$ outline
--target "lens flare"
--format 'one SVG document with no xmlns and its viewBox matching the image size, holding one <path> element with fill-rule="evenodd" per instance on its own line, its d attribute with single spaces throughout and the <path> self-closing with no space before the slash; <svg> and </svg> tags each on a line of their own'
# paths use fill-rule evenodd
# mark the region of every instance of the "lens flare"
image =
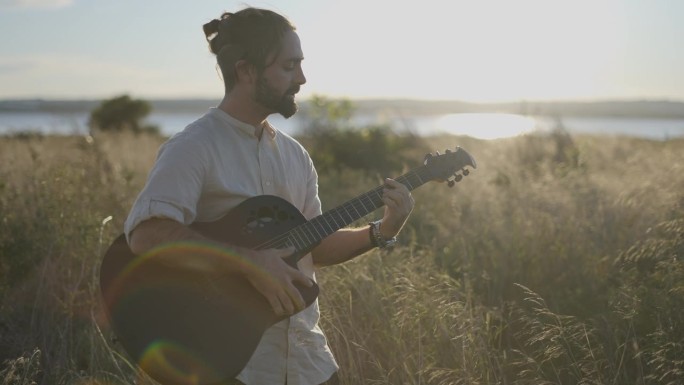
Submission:
<svg viewBox="0 0 684 385">
<path fill-rule="evenodd" d="M 138 363 L 139 367 L 145 371 L 150 376 L 163 383 L 190 385 L 196 385 L 202 383 L 207 383 L 207 379 L 221 379 L 217 371 L 189 352 L 185 348 L 170 341 L 162 341 L 153 342 L 144 352 Z"/>
<path fill-rule="evenodd" d="M 144 372 L 161 383 L 185 385 L 215 383 L 226 380 L 226 362 L 246 362 L 252 352 L 233 348 L 236 343 L 255 346 L 273 314 L 265 298 L 252 287 L 244 276 L 237 274 L 221 274 L 207 262 L 221 259 L 223 263 L 234 264 L 237 272 L 248 268 L 263 279 L 274 279 L 244 256 L 225 248 L 197 242 L 174 242 L 158 247 L 140 256 L 128 255 L 118 261 L 117 274 L 111 274 L 109 288 L 103 291 L 112 327 L 123 347 Z M 182 267 L 172 266 L 170 260 L 183 262 Z M 226 330 L 239 330 L 241 335 L 236 336 Z"/>
</svg>

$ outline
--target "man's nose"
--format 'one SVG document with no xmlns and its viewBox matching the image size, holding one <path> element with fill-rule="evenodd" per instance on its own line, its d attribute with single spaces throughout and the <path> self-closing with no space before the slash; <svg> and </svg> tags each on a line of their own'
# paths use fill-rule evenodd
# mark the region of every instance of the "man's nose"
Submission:
<svg viewBox="0 0 684 385">
<path fill-rule="evenodd" d="M 304 74 L 303 70 L 300 66 L 297 72 L 297 77 L 296 75 L 295 81 L 297 84 L 302 85 L 306 83 L 306 78 Z"/>
</svg>

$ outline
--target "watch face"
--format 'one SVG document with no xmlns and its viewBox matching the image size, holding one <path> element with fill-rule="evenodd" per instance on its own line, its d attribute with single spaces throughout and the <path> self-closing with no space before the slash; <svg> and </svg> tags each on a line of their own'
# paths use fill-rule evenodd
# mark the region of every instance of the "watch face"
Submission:
<svg viewBox="0 0 684 385">
<path fill-rule="evenodd" d="M 397 240 L 396 236 L 391 238 L 385 241 L 384 245 L 382 246 L 383 248 L 390 247 L 394 246 L 396 244 Z"/>
</svg>

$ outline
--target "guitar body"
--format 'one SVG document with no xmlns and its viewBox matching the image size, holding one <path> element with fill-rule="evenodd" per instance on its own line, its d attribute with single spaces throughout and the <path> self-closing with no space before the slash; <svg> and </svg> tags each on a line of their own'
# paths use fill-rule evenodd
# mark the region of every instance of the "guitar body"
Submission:
<svg viewBox="0 0 684 385">
<path fill-rule="evenodd" d="M 191 259 L 198 245 L 178 244 L 156 250 L 143 256 L 133 256 L 123 234 L 115 240 L 106 253 L 101 266 L 100 282 L 106 311 L 113 330 L 124 349 L 147 374 L 162 384 L 214 384 L 234 378 L 246 365 L 267 328 L 287 317 L 275 315 L 266 299 L 242 276 L 230 275 L 207 277 L 159 263 L 165 253 L 182 253 Z M 190 227 L 212 239 L 241 247 L 256 249 L 307 221 L 302 214 L 288 202 L 275 196 L 258 196 L 246 200 L 218 221 L 210 223 L 195 223 Z M 311 287 L 297 286 L 308 307 L 314 302 L 319 292 L 318 285 Z M 311 250 L 300 250 L 286 261 L 296 269 L 296 261 Z"/>
</svg>

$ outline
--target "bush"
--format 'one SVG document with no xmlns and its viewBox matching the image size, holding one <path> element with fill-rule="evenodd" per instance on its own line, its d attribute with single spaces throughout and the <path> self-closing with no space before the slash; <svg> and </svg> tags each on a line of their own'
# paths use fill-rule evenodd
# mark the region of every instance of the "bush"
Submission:
<svg viewBox="0 0 684 385">
<path fill-rule="evenodd" d="M 420 137 L 412 134 L 398 134 L 388 126 L 374 125 L 355 127 L 349 125 L 354 112 L 354 106 L 348 99 L 332 100 L 315 95 L 304 114 L 306 121 L 304 134 L 300 139 L 309 151 L 319 174 L 338 173 L 345 169 L 358 170 L 377 177 L 396 177 L 407 167 L 414 168 L 422 162 L 422 156 L 429 151 L 424 140 Z"/>
<path fill-rule="evenodd" d="M 146 101 L 138 99 L 133 99 L 128 95 L 123 95 L 104 101 L 90 113 L 89 126 L 93 129 L 98 129 L 104 131 L 119 131 L 130 130 L 136 133 L 144 132 L 159 133 L 159 127 L 151 125 L 144 125 L 141 121 L 148 116 L 152 109 L 151 105 Z"/>
</svg>

